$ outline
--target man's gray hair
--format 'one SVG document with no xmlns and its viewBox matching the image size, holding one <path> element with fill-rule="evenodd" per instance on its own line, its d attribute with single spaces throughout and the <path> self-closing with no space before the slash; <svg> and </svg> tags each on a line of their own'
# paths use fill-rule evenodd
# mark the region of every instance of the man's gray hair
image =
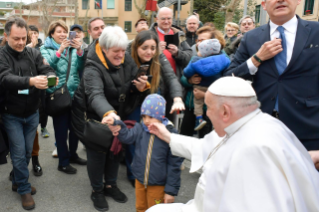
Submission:
<svg viewBox="0 0 319 212">
<path fill-rule="evenodd" d="M 253 22 L 255 25 L 255 18 L 249 15 L 246 15 L 239 20 L 239 25 L 241 25 L 242 21 L 245 19 L 250 18 Z"/>
<path fill-rule="evenodd" d="M 171 9 L 167 7 L 163 7 L 159 9 L 156 16 L 158 19 L 159 17 L 160 12 L 164 11 L 162 10 L 167 10 L 171 11 L 172 15 L 173 18 L 173 14 L 174 14 L 172 9 Z"/>
<path fill-rule="evenodd" d="M 103 21 L 104 24 L 104 20 L 102 18 L 98 17 L 95 17 L 91 18 L 88 22 L 88 24 L 87 29 L 90 30 L 91 30 L 91 23 L 97 20 L 99 20 Z"/>
<path fill-rule="evenodd" d="M 119 47 L 123 49 L 126 49 L 128 44 L 128 38 L 126 34 L 121 27 L 117 26 L 108 26 L 103 29 L 102 33 L 99 38 L 99 43 L 102 49 L 108 50 L 113 47 Z"/>
<path fill-rule="evenodd" d="M 13 16 L 8 18 L 5 25 L 4 30 L 8 37 L 9 36 L 10 36 L 11 31 L 12 27 L 14 24 L 19 28 L 25 28 L 28 33 L 28 29 L 27 24 L 23 18 Z"/>
<path fill-rule="evenodd" d="M 192 18 L 195 18 L 197 21 L 199 25 L 199 23 L 200 21 L 196 15 L 192 15 L 187 18 L 185 23 L 187 24 L 188 20 Z"/>
<path fill-rule="evenodd" d="M 257 99 L 257 96 L 249 97 L 232 97 L 218 96 L 216 95 L 218 99 L 219 107 L 220 107 L 224 104 L 226 104 L 230 106 L 236 114 L 242 116 L 246 115 L 251 112 L 252 112 L 252 109 L 249 107 L 255 105 L 257 109 L 258 108 L 260 107 L 260 103 Z"/>
</svg>

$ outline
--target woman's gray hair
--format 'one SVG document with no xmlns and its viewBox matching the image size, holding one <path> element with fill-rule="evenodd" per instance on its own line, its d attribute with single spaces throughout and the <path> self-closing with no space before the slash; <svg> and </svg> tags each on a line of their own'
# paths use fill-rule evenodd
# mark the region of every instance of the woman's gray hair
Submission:
<svg viewBox="0 0 319 212">
<path fill-rule="evenodd" d="M 117 26 L 108 26 L 104 28 L 102 33 L 99 38 L 99 43 L 102 49 L 108 50 L 113 47 L 119 47 L 123 49 L 126 49 L 128 44 L 128 38 L 126 34 L 121 27 Z"/>
</svg>

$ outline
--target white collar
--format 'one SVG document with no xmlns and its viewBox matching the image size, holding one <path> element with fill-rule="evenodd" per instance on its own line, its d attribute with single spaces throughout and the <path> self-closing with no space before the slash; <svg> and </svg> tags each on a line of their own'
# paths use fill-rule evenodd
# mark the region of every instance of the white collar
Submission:
<svg viewBox="0 0 319 212">
<path fill-rule="evenodd" d="M 226 133 L 228 136 L 233 134 L 235 132 L 242 126 L 258 113 L 261 111 L 259 108 L 257 109 L 243 117 L 236 121 L 235 122 L 224 129 Z"/>
<path fill-rule="evenodd" d="M 292 34 L 296 34 L 298 24 L 298 20 L 296 16 L 295 16 L 287 22 L 282 25 L 286 31 Z M 277 25 L 270 20 L 270 24 L 269 22 L 270 28 L 270 35 L 272 35 L 275 31 L 279 25 Z"/>
</svg>

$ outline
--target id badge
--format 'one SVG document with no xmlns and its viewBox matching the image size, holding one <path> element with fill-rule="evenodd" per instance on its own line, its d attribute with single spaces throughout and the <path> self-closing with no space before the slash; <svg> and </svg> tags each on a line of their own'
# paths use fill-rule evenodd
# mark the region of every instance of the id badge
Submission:
<svg viewBox="0 0 319 212">
<path fill-rule="evenodd" d="M 29 95 L 29 89 L 26 89 L 22 90 L 18 90 L 18 94 L 27 95 Z"/>
</svg>

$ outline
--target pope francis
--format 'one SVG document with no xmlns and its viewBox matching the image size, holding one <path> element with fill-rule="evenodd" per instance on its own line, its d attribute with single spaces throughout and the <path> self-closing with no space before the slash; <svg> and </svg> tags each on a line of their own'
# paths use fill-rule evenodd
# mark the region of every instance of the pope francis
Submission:
<svg viewBox="0 0 319 212">
<path fill-rule="evenodd" d="M 162 124 L 154 124 L 150 126 L 150 132 L 156 135 L 169 144 L 174 155 L 186 158 L 192 161 L 190 172 L 194 172 L 202 168 L 203 172 L 197 184 L 194 199 L 185 204 L 180 203 L 160 204 L 152 207 L 146 212 L 319 212 L 319 175 L 316 170 L 309 154 L 297 138 L 283 123 L 267 114 L 263 113 L 259 108 L 260 104 L 257 100 L 256 93 L 248 82 L 236 77 L 224 77 L 214 82 L 208 89 L 205 96 L 205 102 L 207 106 L 207 115 L 212 122 L 215 130 L 201 139 L 174 134 L 170 134 Z"/>
</svg>

